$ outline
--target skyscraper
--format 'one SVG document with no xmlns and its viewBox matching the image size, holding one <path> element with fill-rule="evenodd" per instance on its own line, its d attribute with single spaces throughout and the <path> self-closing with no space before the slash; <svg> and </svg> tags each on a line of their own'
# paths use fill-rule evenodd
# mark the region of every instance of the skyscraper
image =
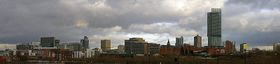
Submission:
<svg viewBox="0 0 280 64">
<path fill-rule="evenodd" d="M 202 37 L 198 35 L 194 37 L 194 46 L 197 47 L 202 47 Z"/>
<path fill-rule="evenodd" d="M 85 49 L 89 49 L 89 40 L 87 36 L 84 36 L 84 39 L 81 39 L 82 48 Z"/>
<path fill-rule="evenodd" d="M 183 36 L 179 37 L 177 37 L 176 40 L 175 47 L 182 47 L 183 45 L 183 39 L 184 41 Z"/>
<path fill-rule="evenodd" d="M 220 43 L 222 43 L 221 39 L 222 41 L 221 36 L 222 38 L 221 32 L 222 34 L 221 29 L 221 9 L 217 8 L 212 8 L 210 13 L 209 11 L 207 14 L 207 30 L 208 42 L 208 46 L 213 47 L 219 47 L 223 45 Z"/>
<path fill-rule="evenodd" d="M 40 45 L 43 47 L 53 47 L 58 46 L 59 42 L 59 40 L 56 40 L 55 37 L 41 37 L 40 41 Z"/>
<path fill-rule="evenodd" d="M 101 47 L 102 51 L 109 51 L 111 48 L 111 40 L 101 40 Z"/>
</svg>

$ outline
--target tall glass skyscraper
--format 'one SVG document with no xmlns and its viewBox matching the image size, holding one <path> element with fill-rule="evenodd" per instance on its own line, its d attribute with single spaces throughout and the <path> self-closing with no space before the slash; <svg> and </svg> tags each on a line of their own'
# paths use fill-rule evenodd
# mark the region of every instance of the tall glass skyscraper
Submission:
<svg viewBox="0 0 280 64">
<path fill-rule="evenodd" d="M 83 49 L 89 49 L 89 40 L 87 36 L 84 36 L 84 39 L 80 39 L 82 40 L 80 41 L 82 45 Z"/>
<path fill-rule="evenodd" d="M 179 48 L 182 47 L 183 47 L 183 41 L 184 43 L 183 39 L 184 41 L 183 36 L 180 37 L 177 37 L 176 40 L 175 46 Z"/>
<path fill-rule="evenodd" d="M 219 8 L 212 8 L 210 13 L 209 11 L 207 14 L 207 30 L 208 42 L 208 46 L 213 47 L 218 47 L 223 45 L 220 43 L 222 43 L 221 39 L 222 41 L 221 36 L 222 36 L 221 33 L 222 33 L 221 30 L 221 9 Z"/>
</svg>

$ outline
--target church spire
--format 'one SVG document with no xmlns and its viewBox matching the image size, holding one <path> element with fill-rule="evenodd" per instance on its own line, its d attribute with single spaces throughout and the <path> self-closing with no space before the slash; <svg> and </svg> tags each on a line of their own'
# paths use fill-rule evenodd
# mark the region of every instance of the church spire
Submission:
<svg viewBox="0 0 280 64">
<path fill-rule="evenodd" d="M 168 38 L 167 46 L 170 46 L 170 42 Z"/>
</svg>

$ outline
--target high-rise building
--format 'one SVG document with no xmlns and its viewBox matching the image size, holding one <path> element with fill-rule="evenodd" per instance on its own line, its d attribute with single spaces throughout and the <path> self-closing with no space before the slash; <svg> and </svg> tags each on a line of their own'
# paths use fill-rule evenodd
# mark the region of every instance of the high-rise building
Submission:
<svg viewBox="0 0 280 64">
<path fill-rule="evenodd" d="M 176 40 L 175 47 L 179 47 L 177 48 L 183 47 L 183 39 L 184 41 L 183 36 L 180 37 L 177 37 Z"/>
<path fill-rule="evenodd" d="M 111 50 L 111 40 L 101 40 L 101 47 L 102 51 L 107 51 Z"/>
<path fill-rule="evenodd" d="M 198 35 L 194 37 L 194 46 L 197 47 L 202 47 L 202 37 Z"/>
<path fill-rule="evenodd" d="M 128 54 L 148 54 L 148 46 L 147 42 L 144 42 L 146 41 L 142 38 L 130 38 L 129 40 L 125 40 L 125 53 Z"/>
<path fill-rule="evenodd" d="M 274 43 L 273 46 L 273 51 L 280 51 L 280 43 Z"/>
<path fill-rule="evenodd" d="M 247 51 L 249 47 L 247 43 L 244 43 L 240 44 L 240 51 L 242 52 L 246 52 Z"/>
<path fill-rule="evenodd" d="M 84 39 L 81 39 L 82 48 L 85 49 L 89 49 L 89 40 L 87 36 L 84 36 Z"/>
<path fill-rule="evenodd" d="M 207 14 L 207 30 L 208 42 L 208 46 L 211 47 L 218 47 L 222 46 L 221 42 L 222 43 L 221 39 L 222 41 L 221 36 L 222 38 L 221 32 L 222 34 L 221 27 L 221 23 L 222 25 L 221 21 L 222 17 L 221 19 L 221 9 L 217 8 L 212 8 L 210 13 L 209 11 Z"/>
<path fill-rule="evenodd" d="M 40 45 L 43 47 L 54 47 L 58 46 L 59 42 L 59 40 L 56 40 L 55 37 L 41 37 L 40 43 L 41 41 Z"/>
</svg>

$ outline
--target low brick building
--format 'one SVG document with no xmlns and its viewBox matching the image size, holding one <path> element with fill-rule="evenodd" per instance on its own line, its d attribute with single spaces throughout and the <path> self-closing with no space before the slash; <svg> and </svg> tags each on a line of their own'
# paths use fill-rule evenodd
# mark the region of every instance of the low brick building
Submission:
<svg viewBox="0 0 280 64">
<path fill-rule="evenodd" d="M 167 45 L 162 45 L 160 49 L 160 55 L 167 56 L 179 56 L 181 52 L 181 49 L 179 48 L 174 47 L 176 46 L 171 46 L 169 41 L 168 39 Z"/>
</svg>

